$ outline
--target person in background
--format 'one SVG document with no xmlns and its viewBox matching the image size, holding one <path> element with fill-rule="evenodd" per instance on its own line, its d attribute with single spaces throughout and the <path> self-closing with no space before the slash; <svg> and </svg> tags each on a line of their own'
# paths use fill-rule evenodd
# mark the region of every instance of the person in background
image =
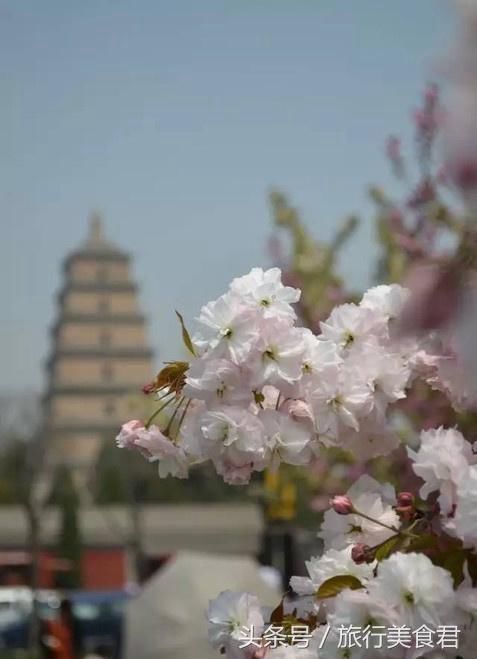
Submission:
<svg viewBox="0 0 477 659">
<path fill-rule="evenodd" d="M 71 602 L 67 599 L 62 599 L 60 606 L 60 613 L 58 618 L 45 621 L 41 639 L 41 643 L 43 650 L 45 659 L 79 659 L 79 655 L 75 622 Z"/>
</svg>

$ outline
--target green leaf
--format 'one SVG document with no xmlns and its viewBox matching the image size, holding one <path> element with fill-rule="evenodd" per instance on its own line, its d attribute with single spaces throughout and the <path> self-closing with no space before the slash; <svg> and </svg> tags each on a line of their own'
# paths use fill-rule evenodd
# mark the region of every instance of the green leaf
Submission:
<svg viewBox="0 0 477 659">
<path fill-rule="evenodd" d="M 438 547 L 438 540 L 435 535 L 428 533 L 420 535 L 418 538 L 412 538 L 405 549 L 409 552 L 421 552 Z"/>
<path fill-rule="evenodd" d="M 316 599 L 323 599 L 333 597 L 339 594 L 343 590 L 348 588 L 353 590 L 363 588 L 361 581 L 356 577 L 352 575 L 338 575 L 328 579 L 321 584 L 316 594 Z"/>
<path fill-rule="evenodd" d="M 463 567 L 466 558 L 466 554 L 465 550 L 459 549 L 452 549 L 449 551 L 443 552 L 436 556 L 432 556 L 433 563 L 449 571 L 453 578 L 455 586 L 457 586 L 463 581 L 464 577 Z"/>
<path fill-rule="evenodd" d="M 175 312 L 179 320 L 181 326 L 182 332 L 182 336 L 183 342 L 186 347 L 193 356 L 197 356 L 189 333 L 185 325 L 182 315 L 176 310 Z"/>
<path fill-rule="evenodd" d="M 375 552 L 375 560 L 381 561 L 387 558 L 393 551 L 398 549 L 402 544 L 402 538 L 397 535 L 391 537 L 384 542 L 379 545 Z"/>
<path fill-rule="evenodd" d="M 432 504 L 423 499 L 416 497 L 415 500 L 415 505 L 416 509 L 422 512 L 431 512 L 434 508 L 434 504 Z"/>
</svg>

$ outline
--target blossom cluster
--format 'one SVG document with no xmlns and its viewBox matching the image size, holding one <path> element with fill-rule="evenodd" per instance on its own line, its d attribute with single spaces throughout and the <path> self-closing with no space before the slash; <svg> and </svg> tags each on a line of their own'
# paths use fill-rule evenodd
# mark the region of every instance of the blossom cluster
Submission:
<svg viewBox="0 0 477 659">
<path fill-rule="evenodd" d="M 423 514 L 418 498 L 407 492 L 396 494 L 391 484 L 383 485 L 364 474 L 345 495 L 334 497 L 319 532 L 324 544 L 323 554 L 306 562 L 308 577 L 292 577 L 289 592 L 272 614 L 262 610 L 255 596 L 225 591 L 210 603 L 208 615 L 210 642 L 230 659 L 307 659 L 318 656 L 323 659 L 363 659 L 384 657 L 398 659 L 474 657 L 476 644 L 477 589 L 475 585 L 475 556 L 476 540 L 470 507 L 475 505 L 475 500 L 459 513 L 459 505 L 465 505 L 461 485 L 473 473 L 475 461 L 470 446 L 456 429 L 441 429 L 422 433 L 419 451 L 410 451 L 414 471 L 424 479 L 421 496 L 439 490 L 439 502 L 431 516 Z M 279 648 L 269 642 L 270 622 L 283 625 L 307 625 L 310 633 L 306 650 L 289 634 L 282 634 Z M 452 558 L 455 567 L 462 545 L 454 545 L 450 551 L 439 554 L 442 535 L 438 528 L 439 521 L 444 523 L 448 532 L 458 534 L 470 550 L 460 556 L 462 574 L 438 564 Z M 393 643 L 359 642 L 343 645 L 342 633 L 351 627 L 356 630 L 393 630 Z M 433 643 L 449 625 L 455 632 L 452 642 Z M 255 628 L 254 644 L 245 643 L 239 629 Z M 433 559 L 425 553 L 426 543 Z"/>
<path fill-rule="evenodd" d="M 158 384 L 154 389 L 166 403 L 177 400 L 187 406 L 182 415 L 175 409 L 164 430 L 155 425 L 133 421 L 123 427 L 117 439 L 119 446 L 136 446 L 151 458 L 160 460 L 160 473 L 185 477 L 189 465 L 210 460 L 226 482 L 233 484 L 248 483 L 253 472 L 280 464 L 305 465 L 315 459 L 323 446 L 339 446 L 364 460 L 389 453 L 399 444 L 387 421 L 388 406 L 405 397 L 406 388 L 422 368 L 422 348 L 416 340 L 399 338 L 393 328 L 407 297 L 407 291 L 398 285 L 378 286 L 367 291 L 359 304 L 349 303 L 338 306 L 321 325 L 321 335 L 315 336 L 309 329 L 298 326 L 293 304 L 299 299 L 300 291 L 282 284 L 280 270 L 253 268 L 249 274 L 233 280 L 227 292 L 203 307 L 197 319 L 198 330 L 188 344 L 194 359 L 181 370 L 183 382 L 179 390 L 170 388 L 170 379 Z M 173 436 L 174 424 L 179 418 L 181 429 Z"/>
<path fill-rule="evenodd" d="M 465 387 L 455 387 L 454 361 L 439 351 L 440 338 L 429 334 L 424 339 L 402 335 L 402 320 L 409 293 L 398 285 L 378 286 L 367 291 L 359 303 L 337 306 L 321 324 L 319 337 L 299 325 L 293 307 L 301 292 L 282 284 L 280 270 L 254 268 L 249 274 L 233 280 L 226 294 L 202 307 L 192 339 L 181 320 L 184 342 L 193 356 L 190 362 L 169 362 L 144 392 L 157 396 L 161 404 L 147 422 L 134 420 L 124 424 L 116 439 L 118 447 L 138 449 L 148 460 L 159 462 L 159 474 L 186 478 L 190 467 L 209 460 L 228 484 L 248 483 L 253 473 L 287 464 L 306 465 L 319 459 L 324 446 L 338 446 L 362 461 L 391 452 L 400 443 L 388 418 L 392 405 L 403 399 L 417 377 L 437 388 L 449 387 L 464 401 Z M 333 497 L 318 534 L 324 544 L 323 554 L 306 562 L 308 577 L 292 577 L 288 593 L 273 613 L 262 610 L 254 594 L 223 592 L 209 605 L 209 641 L 229 659 L 355 659 L 385 657 L 408 659 L 474 658 L 477 632 L 474 622 L 477 610 L 477 458 L 471 445 L 456 427 L 422 431 L 417 446 L 407 449 L 410 465 L 422 484 L 419 492 L 396 492 L 392 484 L 381 484 L 364 473 L 346 493 Z M 459 629 L 459 649 L 408 644 L 382 647 L 340 647 L 337 631 L 346 625 L 425 630 L 435 637 L 446 624 Z M 277 624 L 289 629 L 305 626 L 311 630 L 309 647 L 299 646 L 288 633 L 277 648 L 260 640 L 260 633 Z M 252 647 L 241 647 L 243 627 L 258 629 L 258 639 Z M 441 379 L 444 363 L 453 378 Z"/>
<path fill-rule="evenodd" d="M 459 538 L 465 546 L 477 550 L 477 454 L 473 452 L 473 447 L 457 429 L 440 429 L 421 432 L 421 442 L 418 452 L 408 448 L 408 453 L 413 463 L 414 472 L 425 482 L 420 491 L 421 497 L 426 498 L 432 493 L 437 493 L 442 526 L 449 535 Z"/>
<path fill-rule="evenodd" d="M 301 600 L 296 600 L 287 605 L 294 608 L 292 617 L 302 616 L 306 620 L 316 620 L 305 650 L 300 642 L 294 642 L 290 634 L 283 636 L 279 647 L 275 647 L 268 641 L 270 627 L 266 621 L 267 616 L 254 596 L 224 591 L 210 604 L 208 613 L 210 641 L 214 647 L 223 651 L 227 659 L 248 659 L 252 657 L 265 657 L 269 659 L 354 659 L 415 659 L 419 657 L 438 658 L 461 656 L 470 659 L 475 655 L 468 653 L 477 641 L 476 633 L 472 624 L 475 613 L 475 591 L 465 582 L 455 590 L 449 572 L 435 565 L 423 554 L 398 552 L 380 563 L 375 577 L 370 566 L 367 575 L 361 573 L 357 589 L 345 588 L 334 597 L 321 600 L 315 596 L 308 609 L 304 609 Z M 351 626 L 363 633 L 393 630 L 393 636 L 385 643 L 376 641 L 343 643 L 343 630 Z M 437 648 L 432 638 L 438 637 L 444 627 L 451 627 L 458 631 L 458 637 Z M 244 642 L 244 630 L 253 625 L 255 630 L 253 647 Z M 320 570 L 320 561 L 333 562 L 325 552 L 324 557 L 313 559 L 313 568 Z M 342 560 L 335 556 L 336 570 L 342 570 Z M 421 641 L 425 630 L 427 637 L 427 646 Z"/>
</svg>

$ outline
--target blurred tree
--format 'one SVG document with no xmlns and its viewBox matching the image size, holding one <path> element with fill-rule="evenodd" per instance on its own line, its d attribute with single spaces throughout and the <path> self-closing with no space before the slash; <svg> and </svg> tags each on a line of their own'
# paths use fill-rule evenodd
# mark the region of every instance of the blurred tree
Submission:
<svg viewBox="0 0 477 659">
<path fill-rule="evenodd" d="M 128 479 L 135 481 L 134 490 L 140 504 L 164 503 L 176 503 L 226 501 L 244 501 L 250 498 L 246 487 L 231 487 L 215 477 L 212 469 L 207 466 L 198 466 L 192 470 L 189 478 L 183 480 L 175 478 L 159 479 L 155 469 L 137 453 L 125 450 L 119 450 L 109 439 L 104 441 L 96 466 L 93 487 L 94 500 L 99 506 L 124 503 L 127 498 Z"/>
<path fill-rule="evenodd" d="M 378 283 L 408 282 L 423 264 L 449 264 L 455 247 L 465 241 L 465 221 L 458 203 L 452 203 L 454 190 L 452 178 L 436 157 L 436 147 L 442 110 L 436 85 L 428 85 L 423 95 L 421 106 L 414 114 L 415 142 L 415 167 L 410 167 L 402 156 L 400 140 L 393 135 L 386 142 L 386 156 L 403 193 L 395 199 L 377 186 L 370 186 L 369 193 L 376 211 L 374 220 L 379 253 L 374 275 Z M 336 258 L 341 247 L 353 234 L 359 221 L 353 216 L 345 221 L 329 245 L 316 240 L 282 192 L 273 191 L 270 196 L 271 213 L 275 226 L 288 232 L 288 240 L 284 247 L 276 234 L 272 247 L 274 262 L 282 268 L 284 282 L 302 289 L 302 295 L 297 309 L 302 322 L 316 333 L 320 332 L 320 321 L 325 319 L 336 304 L 359 300 L 361 293 L 348 289 L 336 270 Z M 469 437 L 477 436 L 476 414 L 456 415 L 443 394 L 422 383 L 414 385 L 403 403 L 397 406 L 396 430 L 405 443 L 423 428 L 443 425 L 452 426 L 459 423 Z M 305 481 L 314 493 L 311 504 L 316 512 L 327 508 L 329 492 L 345 491 L 365 467 L 380 477 L 393 481 L 393 473 L 407 466 L 403 448 L 395 452 L 393 467 L 384 474 L 384 461 L 377 459 L 370 465 L 354 465 L 346 455 L 332 450 L 326 459 L 322 459 L 308 471 Z M 301 497 L 299 489 L 297 503 L 300 511 Z M 305 487 L 302 491 L 306 497 L 308 493 Z"/>
<path fill-rule="evenodd" d="M 58 558 L 64 559 L 68 566 L 65 570 L 58 573 L 56 583 L 56 587 L 64 589 L 76 589 L 81 587 L 81 567 L 82 545 L 78 516 L 79 508 L 79 499 L 70 470 L 65 466 L 61 466 L 57 473 L 55 492 L 55 500 L 61 511 L 61 527 L 56 550 Z"/>
<path fill-rule="evenodd" d="M 330 244 L 318 241 L 311 234 L 301 219 L 298 212 L 288 201 L 287 197 L 280 191 L 274 189 L 269 196 L 273 220 L 276 226 L 287 231 L 290 242 L 287 256 L 282 255 L 278 240 L 274 243 L 275 260 L 282 266 L 284 283 L 301 289 L 302 295 L 297 307 L 303 323 L 315 331 L 319 333 L 319 322 L 327 317 L 333 306 L 353 298 L 352 294 L 345 292 L 343 279 L 337 274 L 336 261 L 340 250 L 352 236 L 359 223 L 355 216 L 351 216 L 343 222 Z"/>
</svg>

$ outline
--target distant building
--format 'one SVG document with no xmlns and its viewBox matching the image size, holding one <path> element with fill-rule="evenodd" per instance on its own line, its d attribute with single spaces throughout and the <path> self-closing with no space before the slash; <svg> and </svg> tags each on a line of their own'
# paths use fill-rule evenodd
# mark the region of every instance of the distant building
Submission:
<svg viewBox="0 0 477 659">
<path fill-rule="evenodd" d="M 89 468 L 94 464 L 103 441 L 114 438 L 120 424 L 131 415 L 128 406 L 132 394 L 138 394 L 142 385 L 153 376 L 152 352 L 147 341 L 145 317 L 140 313 L 138 302 L 138 289 L 132 277 L 130 256 L 105 239 L 100 218 L 94 214 L 90 221 L 89 235 L 84 244 L 67 256 L 64 262 L 64 282 L 58 297 L 58 317 L 52 329 L 52 351 L 47 364 L 48 384 L 44 402 L 44 413 L 49 461 L 53 466 L 59 463 L 74 467 L 77 472 L 82 467 Z"/>
<path fill-rule="evenodd" d="M 144 548 L 151 573 L 164 558 L 182 549 L 227 554 L 255 556 L 260 552 L 264 523 L 260 508 L 253 504 L 169 504 L 143 506 Z M 121 506 L 85 507 L 81 511 L 79 520 L 83 539 L 82 574 L 82 586 L 87 589 L 111 589 L 122 588 L 131 580 L 130 559 L 126 540 L 130 535 L 130 522 L 128 510 Z M 16 506 L 0 507 L 0 586 L 28 584 L 32 558 L 25 549 L 28 545 L 28 526 L 23 510 Z M 56 543 L 61 523 L 59 509 L 48 508 L 42 518 L 41 530 L 40 587 L 47 588 L 55 586 L 57 572 L 68 568 L 56 554 Z"/>
</svg>

